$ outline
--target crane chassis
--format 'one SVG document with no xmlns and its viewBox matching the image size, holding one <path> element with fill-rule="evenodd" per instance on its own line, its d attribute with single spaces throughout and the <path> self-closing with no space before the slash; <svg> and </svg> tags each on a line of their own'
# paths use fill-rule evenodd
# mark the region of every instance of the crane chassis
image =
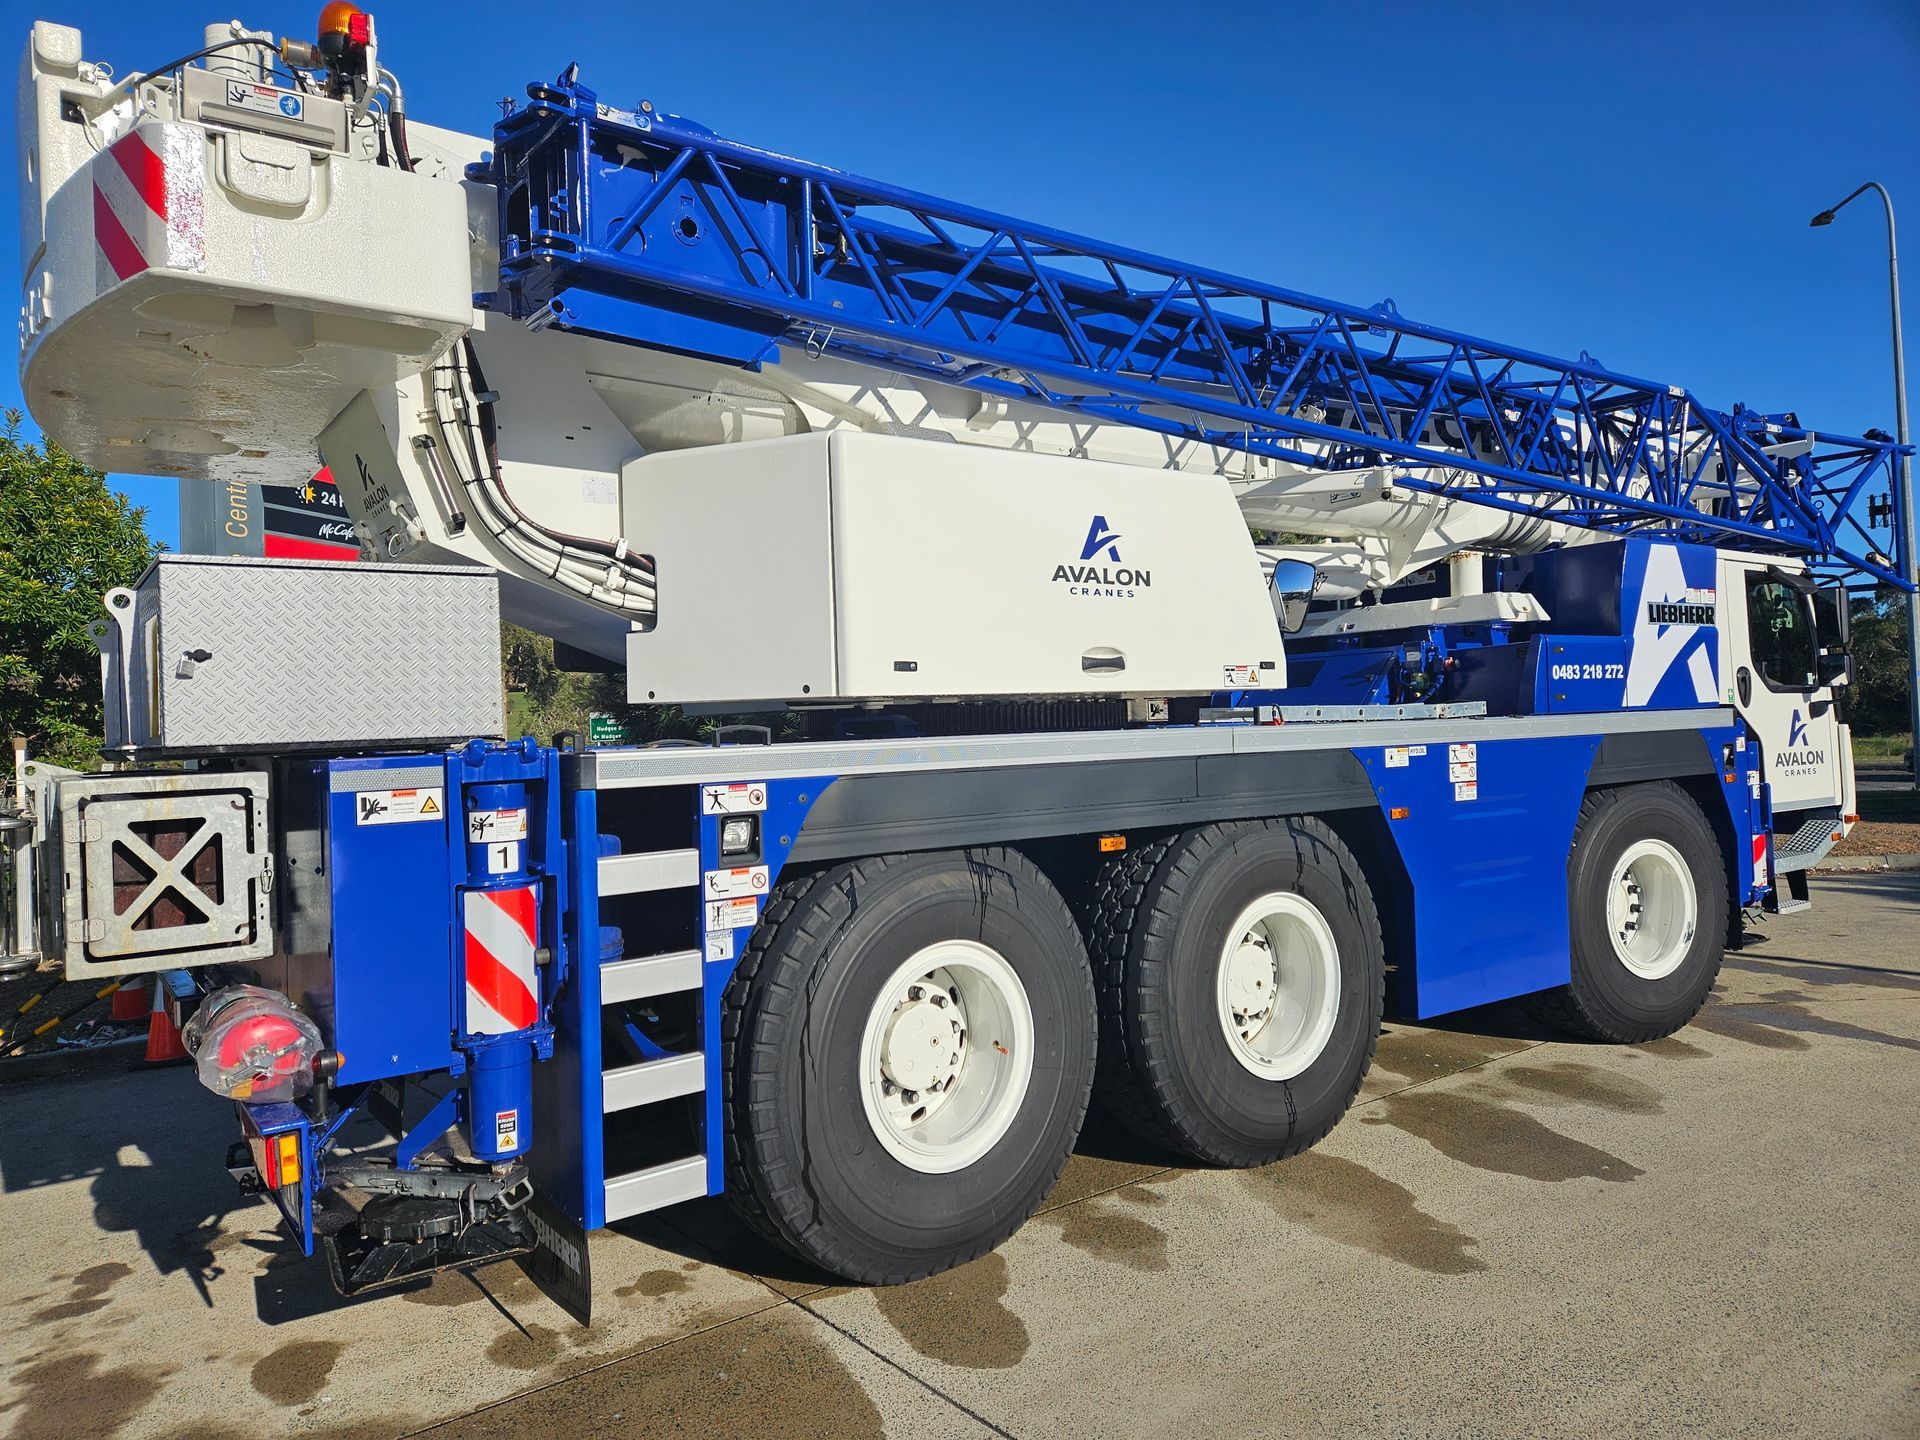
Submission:
<svg viewBox="0 0 1920 1440">
<path fill-rule="evenodd" d="M 567 70 L 480 138 L 413 123 L 366 14 L 335 4 L 311 43 L 221 25 L 186 59 L 119 81 L 66 26 L 35 25 L 23 78 L 23 388 L 46 431 L 91 464 L 240 484 L 320 454 L 331 466 L 367 558 L 353 565 L 163 556 L 98 622 L 111 768 L 89 776 L 23 763 L 14 802 L 35 837 L 13 881 L 69 977 L 146 975 L 198 999 L 184 1039 L 204 1084 L 236 1104 L 243 1132 L 227 1163 L 349 1294 L 512 1255 L 583 1322 L 592 1305 L 586 1232 L 655 1208 L 725 1193 L 748 1225 L 837 1275 L 896 1284 L 969 1260 L 1012 1234 L 1057 1180 L 1091 1101 L 1149 1140 L 1217 1165 L 1294 1155 L 1337 1124 L 1368 1070 L 1383 1015 L 1422 1019 L 1517 996 L 1574 1033 L 1633 1044 L 1687 1024 L 1751 913 L 1807 904 L 1806 872 L 1852 822 L 1843 574 L 1896 583 L 1912 537 L 1877 535 L 1899 447 L 1701 401 L 1690 391 L 1150 255 L 737 144 L 650 104 L 610 106 Z M 498 621 L 544 629 L 581 663 L 625 668 L 631 700 L 723 717 L 709 745 L 504 741 Z"/>
</svg>

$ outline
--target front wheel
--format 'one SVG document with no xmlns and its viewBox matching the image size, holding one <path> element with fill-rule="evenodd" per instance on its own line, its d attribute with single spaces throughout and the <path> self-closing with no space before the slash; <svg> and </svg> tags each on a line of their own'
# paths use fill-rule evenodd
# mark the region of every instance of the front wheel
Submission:
<svg viewBox="0 0 1920 1440">
<path fill-rule="evenodd" d="M 1591 1039 L 1632 1044 L 1666 1035 L 1687 1024 L 1702 1005 L 1718 972 L 1724 948 L 1730 900 L 1721 848 L 1699 807 L 1679 786 L 1662 782 L 1593 791 L 1583 805 L 1569 858 L 1570 982 L 1538 997 L 1537 1006 L 1551 1022 Z"/>
<path fill-rule="evenodd" d="M 728 1190 L 744 1220 L 810 1262 L 851 1281 L 884 1284 L 907 1282 L 970 1260 L 999 1244 L 1031 1214 L 1059 1176 L 1085 1113 L 1094 1060 L 1094 1001 L 1084 945 L 1066 903 L 1039 869 L 1015 850 L 985 850 L 877 857 L 840 866 L 778 886 L 730 987 L 724 1022 Z"/>
</svg>

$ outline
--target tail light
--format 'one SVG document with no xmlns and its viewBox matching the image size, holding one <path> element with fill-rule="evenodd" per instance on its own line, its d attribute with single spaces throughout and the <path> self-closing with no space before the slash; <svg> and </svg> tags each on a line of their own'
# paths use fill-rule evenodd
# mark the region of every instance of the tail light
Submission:
<svg viewBox="0 0 1920 1440">
<path fill-rule="evenodd" d="M 182 1031 L 182 1040 L 203 1085 L 224 1098 L 253 1103 L 288 1101 L 308 1092 L 313 1084 L 313 1061 L 323 1048 L 318 1028 L 280 992 L 250 985 L 234 985 L 209 995 Z"/>
</svg>

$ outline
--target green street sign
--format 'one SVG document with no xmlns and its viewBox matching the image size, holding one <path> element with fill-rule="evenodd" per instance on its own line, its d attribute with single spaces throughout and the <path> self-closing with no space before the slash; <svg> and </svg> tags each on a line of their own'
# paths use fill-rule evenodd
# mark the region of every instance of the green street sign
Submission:
<svg viewBox="0 0 1920 1440">
<path fill-rule="evenodd" d="M 591 746 L 608 746 L 626 744 L 629 738 L 624 726 L 616 717 L 602 713 L 592 713 L 589 718 L 588 740 Z"/>
</svg>

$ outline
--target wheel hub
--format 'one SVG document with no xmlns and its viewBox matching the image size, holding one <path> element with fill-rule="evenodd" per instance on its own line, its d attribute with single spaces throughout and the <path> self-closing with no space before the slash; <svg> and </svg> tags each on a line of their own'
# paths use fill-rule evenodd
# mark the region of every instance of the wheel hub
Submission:
<svg viewBox="0 0 1920 1440">
<path fill-rule="evenodd" d="M 1232 955 L 1226 980 L 1229 1005 L 1235 1026 L 1240 1029 L 1243 1038 L 1250 1040 L 1272 1015 L 1277 983 L 1276 965 L 1271 943 L 1262 935 L 1245 935 Z"/>
<path fill-rule="evenodd" d="M 1640 918 L 1643 907 L 1641 886 L 1629 871 L 1623 882 L 1620 903 L 1618 907 L 1621 917 L 1619 933 L 1622 944 L 1630 944 L 1633 936 L 1640 931 Z"/>
<path fill-rule="evenodd" d="M 1274 891 L 1249 903 L 1228 928 L 1217 971 L 1218 1020 L 1237 1063 L 1260 1079 L 1275 1082 L 1293 1079 L 1312 1065 L 1328 1045 L 1339 1009 L 1341 978 L 1338 950 L 1326 917 L 1301 894 Z"/>
<path fill-rule="evenodd" d="M 882 1043 L 879 1066 L 886 1081 L 903 1091 L 921 1094 L 943 1093 L 956 1081 L 964 1061 L 965 1032 L 961 1012 L 950 996 L 926 986 L 914 986 L 907 1000 L 895 1009 Z"/>
<path fill-rule="evenodd" d="M 953 940 L 931 945 L 903 963 L 876 993 L 863 1034 L 861 1053 L 861 1102 L 876 1138 L 897 1160 L 922 1173 L 950 1173 L 973 1163 L 997 1143 L 1016 1117 L 1031 1075 L 1034 1050 L 1032 1012 L 1021 981 L 1004 957 L 980 942 Z"/>
<path fill-rule="evenodd" d="M 1616 862 L 1607 893 L 1608 929 L 1616 957 L 1635 977 L 1655 981 L 1675 972 L 1689 954 L 1697 929 L 1698 897 L 1689 865 L 1677 849 L 1665 841 L 1647 838 L 1630 845 Z"/>
</svg>

